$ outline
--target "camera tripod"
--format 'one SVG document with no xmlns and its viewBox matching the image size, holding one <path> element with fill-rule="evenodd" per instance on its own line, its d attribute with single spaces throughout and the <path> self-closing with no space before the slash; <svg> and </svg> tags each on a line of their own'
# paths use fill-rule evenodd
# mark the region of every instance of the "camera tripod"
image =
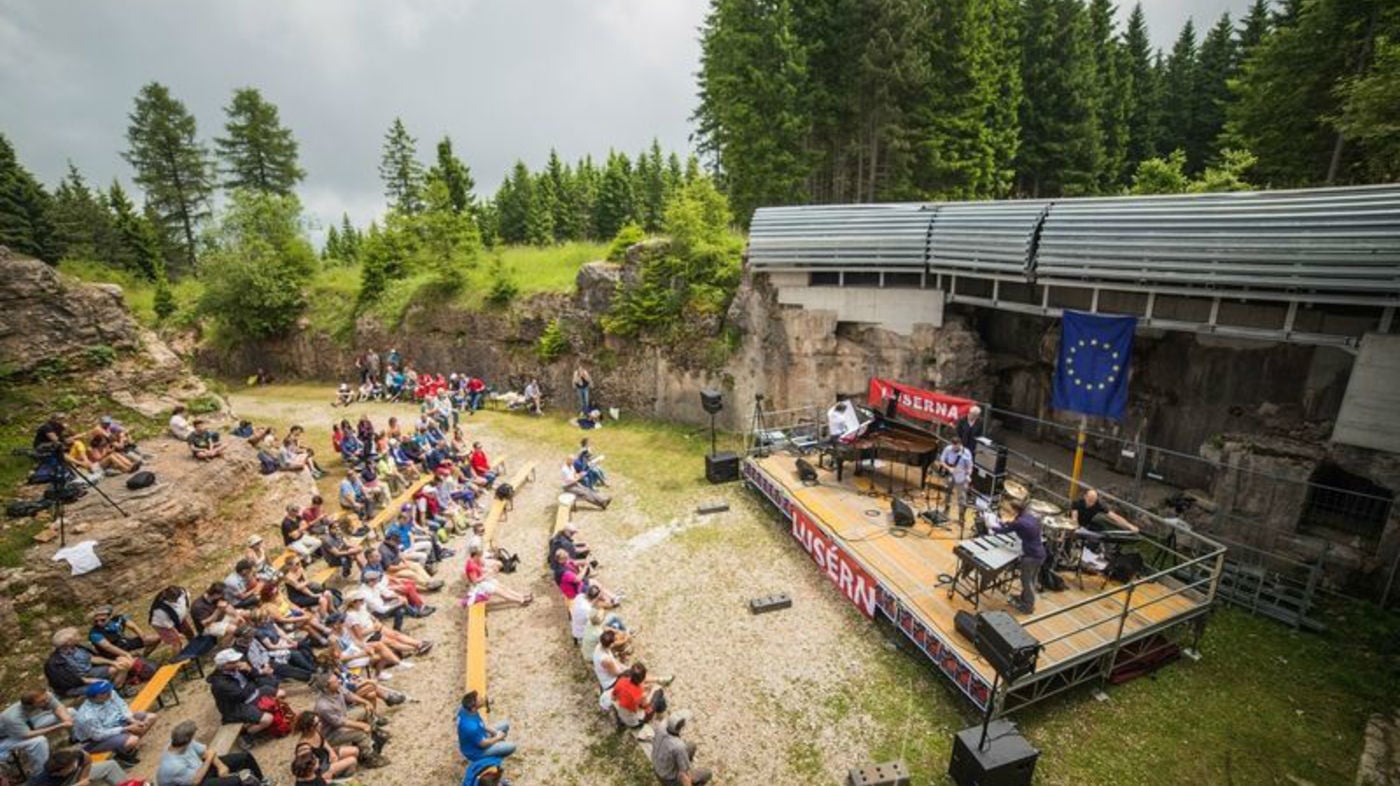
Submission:
<svg viewBox="0 0 1400 786">
<path fill-rule="evenodd" d="M 766 431 L 766 423 L 763 409 L 764 395 L 760 393 L 755 395 L 755 402 L 751 425 L 751 442 L 748 447 L 750 454 L 762 457 L 769 455 Z"/>
<path fill-rule="evenodd" d="M 90 478 L 73 466 L 61 450 L 61 446 L 55 444 L 28 451 L 15 451 L 29 456 L 39 464 L 37 468 L 50 467 L 48 486 L 43 496 L 52 502 L 54 521 L 58 523 L 60 542 L 60 548 L 66 547 L 66 530 L 65 507 L 69 488 L 74 485 L 75 479 L 79 479 L 94 491 L 123 516 L 128 515 L 117 503 Z"/>
</svg>

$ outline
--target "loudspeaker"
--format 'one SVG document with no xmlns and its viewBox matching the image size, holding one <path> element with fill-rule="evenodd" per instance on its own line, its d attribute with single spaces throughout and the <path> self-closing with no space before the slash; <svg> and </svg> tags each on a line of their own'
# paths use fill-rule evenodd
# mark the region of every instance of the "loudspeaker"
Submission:
<svg viewBox="0 0 1400 786">
<path fill-rule="evenodd" d="M 699 391 L 703 410 L 707 413 L 711 414 L 715 414 L 721 411 L 723 407 L 723 400 L 721 391 L 714 389 L 703 389 Z"/>
<path fill-rule="evenodd" d="M 797 473 L 801 482 L 806 485 L 816 485 L 818 482 L 818 474 L 815 468 L 803 458 L 797 458 L 795 463 Z"/>
<path fill-rule="evenodd" d="M 705 456 L 706 478 L 709 482 L 717 484 L 735 481 L 739 480 L 739 457 L 731 452 L 719 452 Z"/>
<path fill-rule="evenodd" d="M 972 613 L 965 610 L 958 610 L 954 616 L 955 629 L 957 633 L 965 638 L 971 643 L 975 645 L 978 639 L 977 634 L 977 617 Z"/>
<path fill-rule="evenodd" d="M 1003 611 L 983 612 L 977 614 L 976 649 L 989 663 L 1004 681 L 1010 682 L 1035 671 L 1040 645 L 1012 616 Z"/>
<path fill-rule="evenodd" d="M 974 455 L 974 464 L 971 483 L 972 488 L 983 496 L 994 499 L 1000 494 L 1006 476 L 1007 450 L 1006 446 L 992 444 L 983 438 L 979 443 L 980 447 Z"/>
<path fill-rule="evenodd" d="M 906 502 L 898 497 L 891 497 L 891 511 L 893 515 L 894 523 L 895 527 L 911 527 L 914 525 L 916 516 L 912 507 Z"/>
<path fill-rule="evenodd" d="M 956 734 L 948 771 L 951 778 L 958 786 L 1028 786 L 1032 783 L 1035 767 L 1040 751 L 1032 747 L 1009 721 L 997 720 L 988 725 L 986 748 L 978 749 L 983 729 L 979 726 L 966 729 Z"/>
</svg>

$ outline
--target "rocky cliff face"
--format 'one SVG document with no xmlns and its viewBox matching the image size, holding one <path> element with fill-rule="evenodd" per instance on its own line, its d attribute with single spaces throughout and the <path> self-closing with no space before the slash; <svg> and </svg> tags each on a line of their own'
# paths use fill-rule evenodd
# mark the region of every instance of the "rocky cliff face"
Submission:
<svg viewBox="0 0 1400 786">
<path fill-rule="evenodd" d="M 124 307 L 120 286 L 76 284 L 64 281 L 54 268 L 37 260 L 12 255 L 7 248 L 0 246 L 0 356 L 13 372 L 28 372 L 45 365 L 67 360 L 93 347 L 106 346 L 116 351 L 137 349 L 140 345 L 140 329 Z"/>
</svg>

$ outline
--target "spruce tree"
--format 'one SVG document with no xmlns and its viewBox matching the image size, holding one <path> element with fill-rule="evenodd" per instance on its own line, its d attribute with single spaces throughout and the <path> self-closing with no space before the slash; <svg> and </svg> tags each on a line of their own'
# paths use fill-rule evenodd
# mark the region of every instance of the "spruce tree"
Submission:
<svg viewBox="0 0 1400 786">
<path fill-rule="evenodd" d="M 1163 83 L 1163 125 L 1167 138 L 1167 144 L 1174 149 L 1181 149 L 1188 153 L 1186 172 L 1191 175 L 1195 163 L 1189 158 L 1191 142 L 1197 135 L 1197 124 L 1198 56 L 1194 23 L 1188 18 L 1180 32 L 1167 59 Z"/>
<path fill-rule="evenodd" d="M 1111 0 L 1090 0 L 1089 13 L 1097 84 L 1099 88 L 1096 99 L 1097 122 L 1101 136 L 1102 152 L 1099 191 L 1114 191 L 1124 184 L 1127 173 L 1129 118 L 1131 99 L 1127 56 L 1118 41 L 1115 21 L 1116 9 Z"/>
<path fill-rule="evenodd" d="M 1207 35 L 1200 48 L 1194 94 L 1193 123 L 1185 139 L 1186 171 L 1191 174 L 1202 172 L 1217 156 L 1217 143 L 1224 129 L 1225 113 L 1230 97 L 1228 83 L 1236 66 L 1237 50 L 1233 25 L 1228 14 L 1223 14 Z"/>
<path fill-rule="evenodd" d="M 428 177 L 440 180 L 446 185 L 452 208 L 457 213 L 471 213 L 476 205 L 473 193 L 475 185 L 468 166 L 455 155 L 450 137 L 444 136 L 436 146 L 436 162 L 428 173 Z"/>
<path fill-rule="evenodd" d="M 150 282 L 158 284 L 166 278 L 166 272 L 159 234 L 155 224 L 147 214 L 138 212 L 118 182 L 114 181 L 108 193 L 108 203 L 113 213 L 113 223 L 119 250 L 119 259 L 123 266 Z"/>
<path fill-rule="evenodd" d="M 347 213 L 343 213 L 339 236 L 341 249 L 344 255 L 344 261 L 353 263 L 359 261 L 362 235 L 352 224 Z"/>
<path fill-rule="evenodd" d="M 333 225 L 328 228 L 321 256 L 323 260 L 345 261 L 343 249 L 341 245 L 339 233 L 336 227 Z"/>
<path fill-rule="evenodd" d="M 1097 119 L 1095 74 L 1088 14 L 1080 0 L 1026 0 L 1022 60 L 1024 90 L 1021 103 L 1022 142 L 1016 163 L 1021 192 L 1031 198 L 1094 193 L 1101 171 L 1101 148 Z"/>
<path fill-rule="evenodd" d="M 525 239 L 530 245 L 541 246 L 549 245 L 555 241 L 553 219 L 559 203 L 559 196 L 556 191 L 554 182 L 547 173 L 541 173 L 533 179 L 532 198 L 528 206 L 526 214 Z"/>
<path fill-rule="evenodd" d="M 654 138 L 649 151 L 639 157 L 639 169 L 644 175 L 640 178 L 641 188 L 637 193 L 639 218 L 642 225 L 648 232 L 656 232 L 660 230 L 667 196 L 666 173 L 666 165 L 658 140 Z"/>
<path fill-rule="evenodd" d="M 1255 0 L 1244 17 L 1237 33 L 1238 57 L 1237 66 L 1244 61 L 1264 39 L 1271 30 L 1271 23 L 1268 0 Z"/>
<path fill-rule="evenodd" d="M 386 135 L 378 173 L 385 186 L 385 193 L 390 207 L 408 216 L 417 215 L 423 208 L 424 169 L 416 156 L 416 139 L 409 135 L 401 119 L 396 117 Z"/>
<path fill-rule="evenodd" d="M 67 174 L 55 190 L 50 213 L 53 230 L 53 253 L 57 258 L 73 257 L 90 259 L 110 264 L 116 264 L 111 215 L 102 197 L 91 189 L 75 165 L 70 160 Z"/>
<path fill-rule="evenodd" d="M 546 167 L 541 176 L 548 181 L 550 190 L 551 225 L 555 242 L 561 243 L 580 238 L 580 232 L 574 206 L 575 195 L 573 191 L 575 187 L 574 179 L 569 167 L 561 161 L 555 149 L 551 148 Z"/>
<path fill-rule="evenodd" d="M 136 170 L 135 180 L 146 194 L 146 204 L 156 216 L 164 245 L 172 251 L 188 273 L 197 275 L 197 255 L 196 232 L 200 223 L 209 215 L 209 201 L 213 190 L 214 168 L 207 150 L 197 139 L 197 121 L 181 102 L 174 98 L 164 85 L 153 82 L 144 86 L 137 95 L 127 132 L 128 150 L 122 155 Z"/>
<path fill-rule="evenodd" d="M 19 163 L 13 148 L 4 135 L 0 133 L 0 245 L 5 245 L 15 252 L 53 263 L 58 262 L 52 246 L 53 232 L 50 216 L 50 199 L 40 183 Z"/>
<path fill-rule="evenodd" d="M 1125 61 L 1125 89 L 1131 97 L 1127 114 L 1127 142 L 1125 172 L 1133 172 L 1141 162 L 1158 156 L 1160 149 L 1161 125 L 1160 84 L 1153 63 L 1153 54 L 1142 8 L 1140 2 L 1133 7 L 1125 32 L 1123 48 Z"/>
<path fill-rule="evenodd" d="M 214 139 L 226 175 L 221 185 L 228 190 L 246 189 L 289 196 L 306 174 L 298 165 L 298 145 L 290 129 L 282 126 L 277 107 L 264 99 L 256 88 L 243 88 L 235 91 L 233 100 L 224 110 L 227 117 L 225 128 L 227 136 Z"/>
<path fill-rule="evenodd" d="M 501 240 L 508 244 L 522 244 L 530 242 L 530 216 L 535 198 L 535 186 L 534 179 L 523 161 L 517 160 L 511 173 L 503 183 L 498 193 L 495 201 L 498 214 L 498 229 Z"/>
<path fill-rule="evenodd" d="M 627 223 L 635 221 L 636 217 L 630 162 L 625 154 L 610 152 L 606 167 L 602 175 L 595 204 L 594 223 L 598 238 L 611 238 Z"/>
</svg>

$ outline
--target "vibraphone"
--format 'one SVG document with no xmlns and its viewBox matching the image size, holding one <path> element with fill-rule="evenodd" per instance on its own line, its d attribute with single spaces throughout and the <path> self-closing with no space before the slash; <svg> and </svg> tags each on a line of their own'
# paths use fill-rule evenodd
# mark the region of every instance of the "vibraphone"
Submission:
<svg viewBox="0 0 1400 786">
<path fill-rule="evenodd" d="M 1019 538 L 1012 534 L 991 534 L 960 542 L 953 548 L 959 562 L 957 573 L 949 588 L 948 597 L 952 598 L 956 592 L 978 608 L 982 594 L 989 591 L 998 590 L 1008 591 L 1016 575 L 1021 555 L 1021 544 Z"/>
</svg>

